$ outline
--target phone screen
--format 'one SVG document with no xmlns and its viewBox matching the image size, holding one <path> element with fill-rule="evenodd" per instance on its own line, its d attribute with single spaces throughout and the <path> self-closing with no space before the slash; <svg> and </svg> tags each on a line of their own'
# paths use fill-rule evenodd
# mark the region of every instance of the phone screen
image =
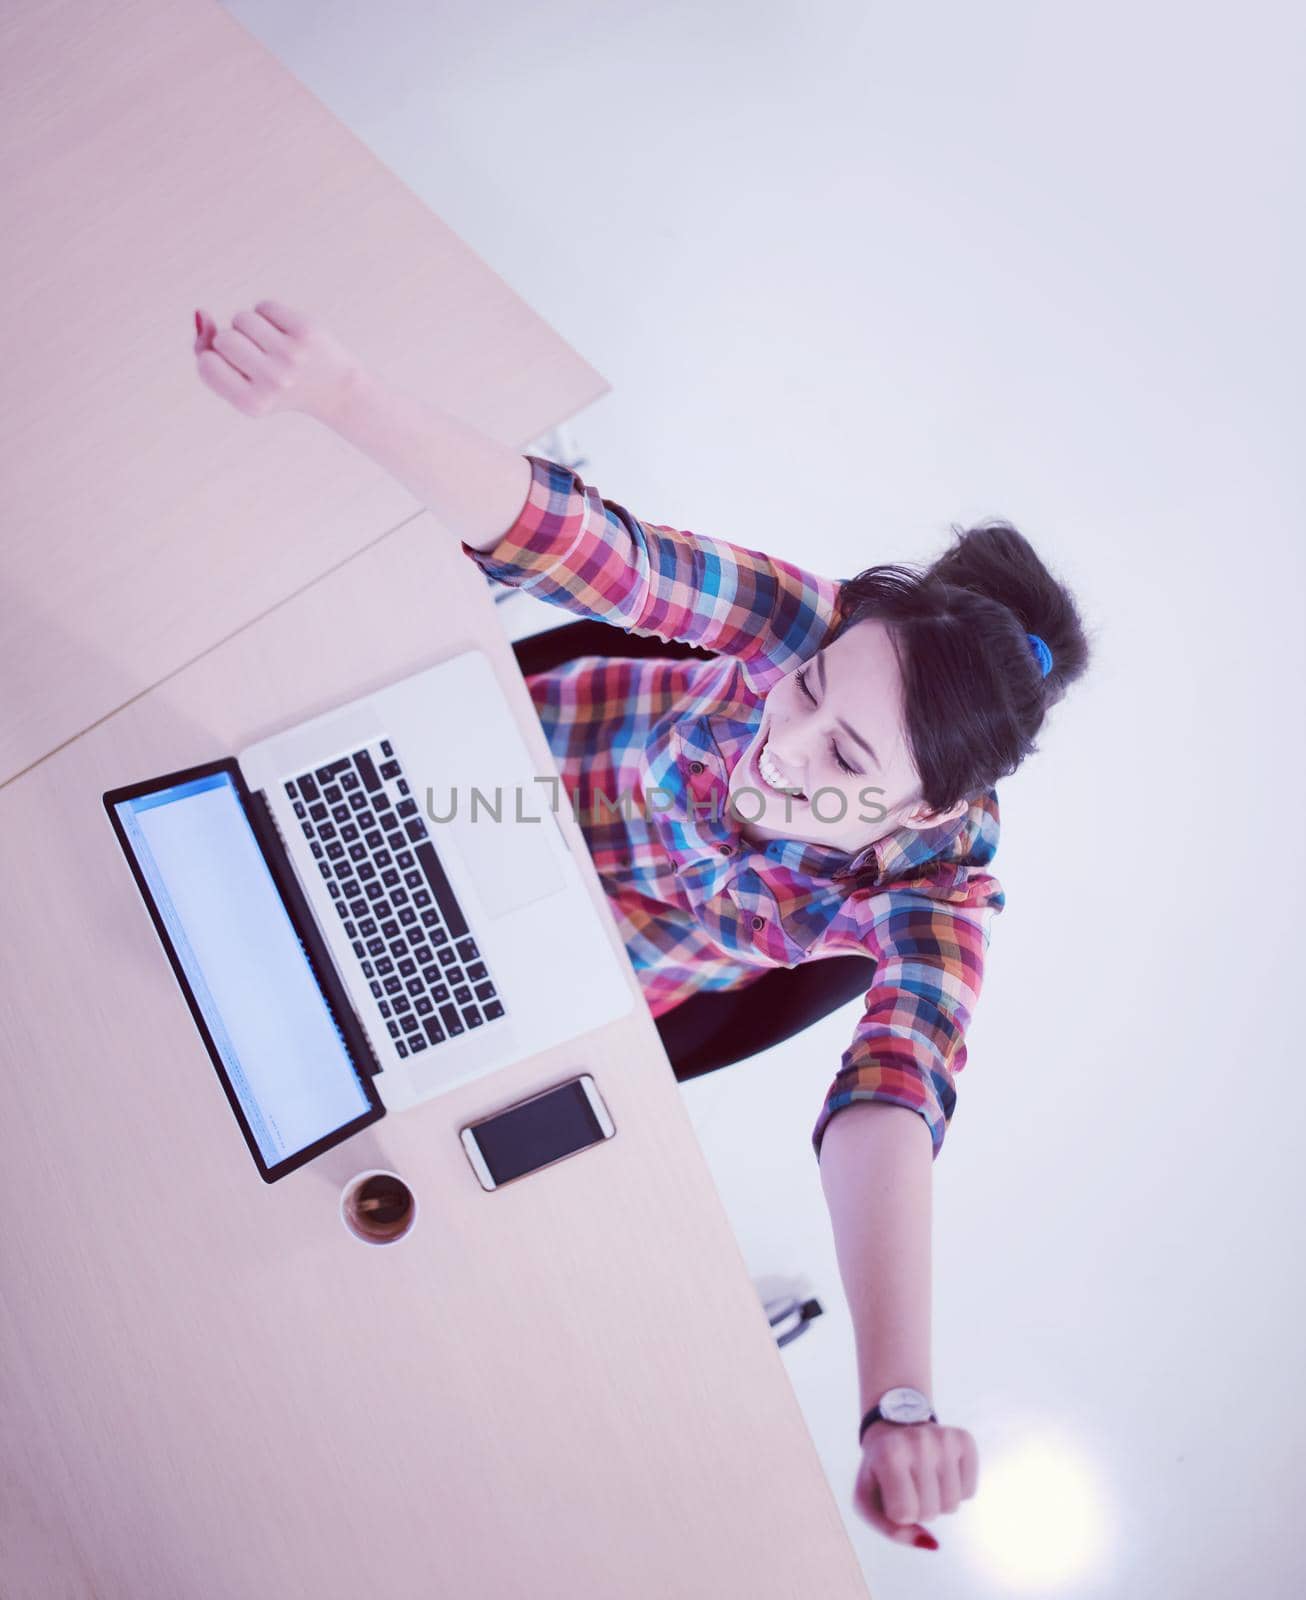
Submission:
<svg viewBox="0 0 1306 1600">
<path fill-rule="evenodd" d="M 464 1142 L 473 1139 L 494 1188 L 601 1142 L 615 1130 L 590 1077 L 578 1077 L 511 1107 L 464 1130 Z"/>
</svg>

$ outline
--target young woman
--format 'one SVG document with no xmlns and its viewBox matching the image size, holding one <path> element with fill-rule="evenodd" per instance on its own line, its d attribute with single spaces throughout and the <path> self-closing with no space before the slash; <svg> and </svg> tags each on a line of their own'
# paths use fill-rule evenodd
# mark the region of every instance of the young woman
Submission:
<svg viewBox="0 0 1306 1600">
<path fill-rule="evenodd" d="M 637 519 L 557 463 L 512 451 L 446 414 L 387 388 L 312 318 L 270 299 L 237 313 L 226 330 L 197 311 L 195 349 L 200 379 L 247 417 L 291 409 L 314 417 L 372 458 L 426 503 L 486 574 L 581 615 L 713 651 L 712 660 L 583 657 L 526 680 L 653 1015 L 660 1015 L 700 988 L 740 987 L 772 967 L 854 951 L 873 957 L 865 1006 L 812 1132 L 856 1336 L 863 1419 L 854 1504 L 886 1536 L 937 1549 L 923 1522 L 975 1494 L 979 1457 L 971 1434 L 937 1419 L 930 1401 L 930 1178 L 955 1106 L 954 1076 L 966 1063 L 965 1033 L 979 996 L 990 922 L 1005 900 L 990 864 L 1000 832 L 996 783 L 1029 755 L 1048 710 L 1086 669 L 1090 652 L 1074 601 L 1016 529 L 999 521 L 965 531 L 926 572 L 882 564 L 840 583 L 739 545 Z"/>
</svg>

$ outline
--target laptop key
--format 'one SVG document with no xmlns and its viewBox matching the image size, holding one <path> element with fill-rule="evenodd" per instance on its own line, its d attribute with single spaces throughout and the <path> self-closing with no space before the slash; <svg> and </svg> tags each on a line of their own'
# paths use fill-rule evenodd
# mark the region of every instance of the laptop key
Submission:
<svg viewBox="0 0 1306 1600">
<path fill-rule="evenodd" d="M 369 987 L 374 997 L 380 999 L 383 993 L 382 984 L 375 979 L 369 981 Z"/>
<path fill-rule="evenodd" d="M 417 970 L 415 962 L 409 957 L 399 961 L 398 970 L 402 977 L 408 978 L 413 977 Z"/>
<path fill-rule="evenodd" d="M 421 1032 L 421 1022 L 415 1013 L 409 1011 L 402 1019 L 401 1025 L 405 1033 Z"/>
<path fill-rule="evenodd" d="M 465 920 L 433 846 L 428 842 L 423 842 L 416 848 L 416 855 L 426 875 L 437 904 L 440 908 L 445 923 L 455 938 L 468 932 Z M 420 822 L 410 822 L 409 826 L 421 826 Z"/>
<path fill-rule="evenodd" d="M 423 1025 L 430 1043 L 435 1045 L 445 1039 L 446 1035 L 439 1021 L 433 1016 L 429 1016 L 424 1019 Z"/>
<path fill-rule="evenodd" d="M 379 857 L 383 843 L 383 838 L 379 829 L 373 829 L 364 835 L 365 842 L 370 850 Z M 383 863 L 378 860 L 378 865 L 383 866 L 388 865 L 388 861 Z"/>
<path fill-rule="evenodd" d="M 328 808 L 319 801 L 309 807 L 309 817 L 315 822 L 321 822 L 327 819 L 328 815 Z"/>
<path fill-rule="evenodd" d="M 427 929 L 437 928 L 439 918 L 437 913 L 433 908 L 421 911 L 421 921 Z M 440 942 L 435 933 L 431 935 L 433 942 Z"/>
<path fill-rule="evenodd" d="M 399 802 L 396 808 L 397 814 L 404 817 L 415 817 L 418 813 L 417 802 L 410 797 Z"/>
<path fill-rule="evenodd" d="M 359 778 L 353 771 L 345 771 L 340 776 L 340 786 L 345 790 L 353 790 L 359 788 Z"/>
<path fill-rule="evenodd" d="M 469 1027 L 475 1028 L 483 1024 L 484 1018 L 477 1012 L 473 1010 L 463 1012 Z"/>
<path fill-rule="evenodd" d="M 412 1007 L 412 1002 L 406 994 L 401 993 L 393 997 L 393 1006 L 396 1013 L 403 1014 L 408 1013 Z"/>
<path fill-rule="evenodd" d="M 296 783 L 292 780 L 285 783 L 284 787 L 288 796 L 294 799 L 297 793 Z"/>
<path fill-rule="evenodd" d="M 349 845 L 348 852 L 351 860 L 357 863 L 363 861 L 366 857 L 368 852 L 365 845 L 361 843 L 354 843 Z"/>
<path fill-rule="evenodd" d="M 315 858 L 322 858 L 324 854 L 324 847 L 316 840 L 311 843 L 311 850 Z"/>
<path fill-rule="evenodd" d="M 470 936 L 459 940 L 456 947 L 460 958 L 465 961 L 474 961 L 480 953 L 474 941 Z"/>
<path fill-rule="evenodd" d="M 306 818 L 308 814 L 307 808 L 303 801 L 297 800 L 294 803 L 294 810 L 297 817 L 302 820 Z"/>
<path fill-rule="evenodd" d="M 412 898 L 413 905 L 419 908 L 423 908 L 429 906 L 431 902 L 431 897 L 429 891 L 424 888 L 419 888 L 414 891 Z"/>
<path fill-rule="evenodd" d="M 380 998 L 378 1001 L 378 1009 L 383 1018 L 389 1018 L 393 1015 L 391 1007 L 386 999 Z"/>
<path fill-rule="evenodd" d="M 357 873 L 360 880 L 365 882 L 370 879 L 374 879 L 376 875 L 375 868 L 372 862 L 368 861 L 362 861 L 357 866 Z"/>
<path fill-rule="evenodd" d="M 466 1006 L 472 999 L 472 994 L 470 989 L 465 985 L 461 985 L 453 989 L 453 998 L 454 1002 L 461 1006 Z"/>
<path fill-rule="evenodd" d="M 431 997 L 437 1004 L 449 1000 L 450 996 L 449 989 L 442 983 L 437 982 L 432 984 L 431 993 Z"/>
<path fill-rule="evenodd" d="M 433 1002 L 429 996 L 423 994 L 415 998 L 414 1005 L 414 1009 L 416 1013 L 423 1016 L 432 1012 L 434 1008 Z"/>
<path fill-rule="evenodd" d="M 397 1021 L 392 1019 L 387 1022 L 387 1029 L 391 1037 L 397 1039 L 400 1037 L 401 1030 Z"/>
<path fill-rule="evenodd" d="M 384 953 L 385 947 L 383 941 L 378 937 L 368 938 L 367 945 L 368 954 L 375 957 L 384 957 Z"/>
<path fill-rule="evenodd" d="M 449 936 L 447 932 L 442 928 L 437 927 L 430 935 L 431 943 L 437 946 L 447 944 Z M 424 912 L 422 921 L 426 922 L 427 918 Z M 432 917 L 432 924 L 439 919 Z"/>
<path fill-rule="evenodd" d="M 480 962 L 476 962 L 466 968 L 467 976 L 471 981 L 476 982 L 481 980 L 487 977 L 486 967 Z"/>
<path fill-rule="evenodd" d="M 347 844 L 352 844 L 359 839 L 359 830 L 352 824 L 343 824 L 340 829 L 340 837 L 343 842 Z"/>
<path fill-rule="evenodd" d="M 400 922 L 406 925 L 415 923 L 417 919 L 417 913 L 409 906 L 404 906 L 399 912 L 399 918 Z"/>
<path fill-rule="evenodd" d="M 376 962 L 377 970 L 380 975 L 385 976 L 394 972 L 394 964 L 390 957 L 383 953 L 378 953 L 378 958 Z M 379 939 L 376 944 L 381 945 Z"/>
<path fill-rule="evenodd" d="M 419 1033 L 410 1033 L 407 1037 L 411 1050 L 414 1054 L 420 1052 L 428 1047 L 428 1041 L 423 1034 Z"/>
<path fill-rule="evenodd" d="M 354 753 L 354 761 L 367 791 L 374 792 L 382 786 L 369 753 L 365 749 Z"/>
<path fill-rule="evenodd" d="M 416 998 L 424 993 L 425 987 L 423 981 L 419 978 L 415 977 L 408 980 L 406 985 L 407 991 L 410 995 Z"/>
<path fill-rule="evenodd" d="M 367 806 L 367 799 L 362 789 L 349 793 L 347 797 L 350 808 L 355 814 Z"/>
<path fill-rule="evenodd" d="M 341 823 L 348 821 L 351 815 L 348 805 L 338 804 L 331 807 L 330 814 L 335 821 Z"/>
<path fill-rule="evenodd" d="M 392 976 L 384 978 L 383 983 L 385 992 L 392 996 L 400 995 L 403 986 L 399 978 Z"/>
<path fill-rule="evenodd" d="M 491 1020 L 504 1014 L 504 1010 L 503 1006 L 498 1000 L 487 1002 L 483 1007 L 484 1014 L 485 1018 Z"/>
<path fill-rule="evenodd" d="M 382 779 L 388 780 L 400 777 L 401 769 L 397 761 L 391 760 L 384 763 L 379 771 Z M 383 746 L 383 753 L 389 755 L 393 753 L 390 751 L 386 751 Z"/>
<path fill-rule="evenodd" d="M 387 757 L 393 756 L 393 751 L 392 744 L 387 740 L 383 740 L 381 744 L 381 753 Z"/>
<path fill-rule="evenodd" d="M 394 1043 L 395 1050 L 401 1058 L 406 1058 L 410 1052 L 402 1039 L 397 1039 Z"/>
<path fill-rule="evenodd" d="M 323 797 L 328 804 L 334 805 L 342 800 L 343 794 L 341 788 L 337 785 L 333 784 L 326 787 L 323 792 Z"/>
<path fill-rule="evenodd" d="M 450 1035 L 455 1035 L 464 1031 L 463 1023 L 455 1007 L 451 1004 L 446 1004 L 439 1007 L 441 1019 Z"/>
<path fill-rule="evenodd" d="M 319 791 L 312 775 L 305 775 L 299 781 L 300 794 L 305 801 L 311 803 L 319 799 Z"/>
<path fill-rule="evenodd" d="M 476 985 L 474 991 L 476 999 L 483 1002 L 494 997 L 495 993 L 493 982 L 487 981 Z"/>
<path fill-rule="evenodd" d="M 362 936 L 367 939 L 373 938 L 377 933 L 377 924 L 369 917 L 362 920 L 359 924 L 359 931 Z"/>
</svg>

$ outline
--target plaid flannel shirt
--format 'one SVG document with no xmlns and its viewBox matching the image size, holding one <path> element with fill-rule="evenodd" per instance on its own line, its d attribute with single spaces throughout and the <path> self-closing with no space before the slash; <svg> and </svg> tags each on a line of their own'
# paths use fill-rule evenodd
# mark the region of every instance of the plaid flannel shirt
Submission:
<svg viewBox="0 0 1306 1600">
<path fill-rule="evenodd" d="M 1004 893 L 987 868 L 996 850 L 1000 817 L 996 790 L 977 795 L 962 816 L 933 831 L 899 828 L 855 854 L 795 839 L 749 844 L 725 801 L 729 775 L 758 730 L 768 689 L 821 648 L 841 619 L 840 583 L 734 543 L 637 519 L 560 464 L 532 455 L 530 493 L 515 522 L 490 549 L 461 548 L 488 575 L 583 617 L 600 619 L 642 636 L 688 642 L 717 653 L 712 661 L 585 656 L 525 680 L 559 769 L 568 804 L 581 826 L 651 1012 L 659 1016 L 696 991 L 754 982 L 769 967 L 856 951 L 874 958 L 863 1008 L 811 1134 L 816 1155 L 831 1117 L 857 1100 L 885 1101 L 913 1109 L 926 1119 L 936 1159 L 955 1106 L 954 1078 L 966 1061 L 965 1033 L 978 999 L 991 917 L 1004 907 Z"/>
</svg>

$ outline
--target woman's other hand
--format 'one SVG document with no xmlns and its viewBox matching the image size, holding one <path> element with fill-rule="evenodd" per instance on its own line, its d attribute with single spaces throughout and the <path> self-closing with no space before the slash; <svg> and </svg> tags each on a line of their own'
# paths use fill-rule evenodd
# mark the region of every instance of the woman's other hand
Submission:
<svg viewBox="0 0 1306 1600">
<path fill-rule="evenodd" d="M 308 316 L 274 300 L 262 300 L 251 310 L 237 311 L 229 328 L 221 328 L 204 312 L 197 309 L 194 347 L 199 377 L 211 389 L 245 415 L 256 418 L 278 411 L 299 411 L 328 423 L 335 417 L 359 368 L 356 359 L 324 326 Z"/>
<path fill-rule="evenodd" d="M 932 1549 L 939 1544 L 922 1524 L 926 1519 L 957 1510 L 962 1500 L 975 1495 L 978 1476 L 978 1453 L 974 1439 L 966 1430 L 934 1423 L 897 1424 L 878 1418 L 866 1431 L 854 1493 L 854 1506 L 866 1521 L 893 1540 Z"/>
</svg>

